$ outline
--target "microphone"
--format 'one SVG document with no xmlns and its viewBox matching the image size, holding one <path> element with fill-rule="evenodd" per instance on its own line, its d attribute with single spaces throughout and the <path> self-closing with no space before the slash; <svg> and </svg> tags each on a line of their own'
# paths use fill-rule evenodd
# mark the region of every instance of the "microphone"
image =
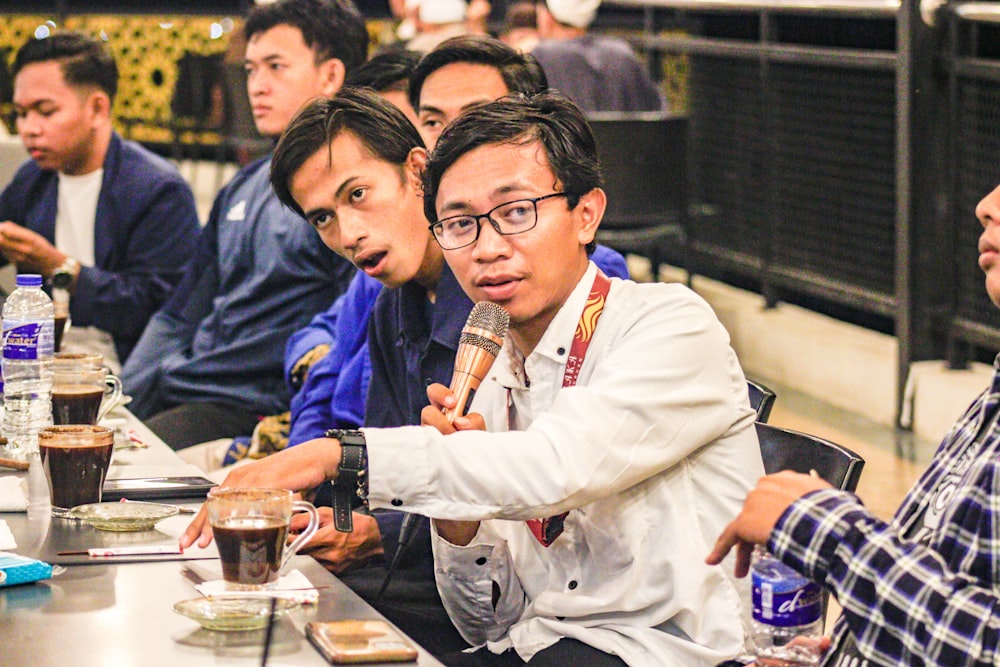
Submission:
<svg viewBox="0 0 1000 667">
<path fill-rule="evenodd" d="M 509 313 L 502 307 L 487 300 L 475 304 L 461 333 L 450 388 L 458 400 L 456 408 L 444 411 L 449 423 L 466 413 L 476 392 L 499 352 L 509 327 Z M 414 514 L 407 514 L 402 518 L 397 548 L 374 600 L 377 604 L 388 587 L 394 572 L 403 555 L 409 548 L 424 517 Z"/>
<path fill-rule="evenodd" d="M 509 315 L 505 309 L 493 302 L 481 301 L 473 307 L 461 334 L 450 387 L 457 399 L 456 409 L 446 409 L 444 413 L 450 423 L 466 413 L 482 380 L 488 372 L 500 350 L 509 327 Z"/>
</svg>

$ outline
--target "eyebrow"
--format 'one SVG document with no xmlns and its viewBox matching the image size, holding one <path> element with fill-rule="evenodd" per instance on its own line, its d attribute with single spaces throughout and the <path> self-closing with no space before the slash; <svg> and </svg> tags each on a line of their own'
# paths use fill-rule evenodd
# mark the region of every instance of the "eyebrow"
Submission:
<svg viewBox="0 0 1000 667">
<path fill-rule="evenodd" d="M 339 200 L 343 194 L 345 190 L 349 189 L 353 183 L 360 179 L 356 175 L 348 178 L 338 187 L 334 193 L 334 201 Z M 333 212 L 331 208 L 326 206 L 321 206 L 308 211 L 304 211 L 304 215 L 307 220 L 311 221 L 313 217 L 321 213 Z"/>
<path fill-rule="evenodd" d="M 494 197 L 511 193 L 524 191 L 528 186 L 524 184 L 509 184 L 500 187 L 492 191 L 489 196 Z M 460 201 L 447 203 L 442 206 L 440 213 L 455 211 L 467 211 L 471 208 L 466 202 Z M 519 197 L 510 201 L 515 201 L 525 197 Z M 508 202 L 498 202 L 501 204 Z"/>
<path fill-rule="evenodd" d="M 470 109 L 488 104 L 494 100 L 484 99 L 472 101 L 459 108 L 460 113 L 467 111 Z M 432 105 L 427 105 L 421 104 L 419 108 L 419 113 L 434 113 L 443 115 L 446 113 L 441 109 Z"/>
</svg>

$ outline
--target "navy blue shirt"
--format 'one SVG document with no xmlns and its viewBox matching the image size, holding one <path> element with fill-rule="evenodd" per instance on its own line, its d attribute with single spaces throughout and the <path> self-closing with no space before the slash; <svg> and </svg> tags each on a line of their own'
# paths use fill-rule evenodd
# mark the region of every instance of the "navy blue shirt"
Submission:
<svg viewBox="0 0 1000 667">
<path fill-rule="evenodd" d="M 201 402 L 229 403 L 262 415 L 276 414 L 289 409 L 290 392 L 284 380 L 283 363 L 285 344 L 290 335 L 301 328 L 345 291 L 356 270 L 351 264 L 328 249 L 308 223 L 278 201 L 268 180 L 270 157 L 245 167 L 217 196 L 210 218 L 200 237 L 197 256 L 163 308 L 154 315 L 122 372 L 123 387 L 135 399 L 129 408 L 142 419 L 177 405 Z"/>
</svg>

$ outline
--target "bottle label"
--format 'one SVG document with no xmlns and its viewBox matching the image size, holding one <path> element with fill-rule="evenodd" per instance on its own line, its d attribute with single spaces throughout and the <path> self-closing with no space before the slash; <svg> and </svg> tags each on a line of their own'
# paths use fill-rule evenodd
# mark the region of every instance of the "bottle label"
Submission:
<svg viewBox="0 0 1000 667">
<path fill-rule="evenodd" d="M 45 323 L 39 322 L 11 322 L 8 327 L 8 321 L 4 321 L 2 353 L 4 359 L 21 360 L 33 360 L 44 359 L 52 356 L 52 338 L 51 333 L 47 336 L 43 335 Z"/>
<path fill-rule="evenodd" d="M 766 579 L 755 573 L 752 577 L 752 610 L 754 620 L 769 625 L 779 627 L 787 627 L 811 624 L 820 618 L 822 613 L 821 590 L 817 584 L 798 577 L 794 580 L 775 581 Z"/>
</svg>

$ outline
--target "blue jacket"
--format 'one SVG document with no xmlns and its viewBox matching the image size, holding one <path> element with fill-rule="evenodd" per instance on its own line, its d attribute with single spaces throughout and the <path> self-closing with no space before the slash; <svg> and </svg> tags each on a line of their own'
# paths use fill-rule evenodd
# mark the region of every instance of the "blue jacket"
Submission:
<svg viewBox="0 0 1000 667">
<path fill-rule="evenodd" d="M 279 202 L 268 181 L 270 157 L 247 166 L 218 194 L 208 222 L 201 235 L 195 259 L 163 308 L 155 314 L 122 372 L 123 388 L 135 398 L 130 408 L 140 419 L 177 405 L 202 402 L 226 403 L 263 415 L 280 413 L 288 409 L 290 394 L 283 378 L 283 355 L 286 339 L 345 291 L 355 271 L 352 265 L 329 250 L 308 223 Z"/>
<path fill-rule="evenodd" d="M 320 436 L 329 428 L 354 428 L 363 424 L 370 426 L 395 426 L 419 423 L 419 411 L 426 403 L 425 384 L 414 382 L 411 375 L 401 376 L 391 392 L 379 391 L 366 412 L 366 399 L 372 372 L 368 343 L 368 323 L 381 287 L 381 283 L 358 271 L 347 292 L 326 311 L 315 317 L 309 326 L 292 335 L 286 347 L 285 372 L 287 380 L 295 363 L 308 351 L 319 344 L 331 344 L 331 352 L 311 368 L 306 382 L 292 400 L 289 446 Z M 438 382 L 448 384 L 460 331 L 473 304 L 457 286 L 449 269 L 445 267 L 439 288 L 439 300 L 443 289 L 448 302 L 438 301 L 433 318 L 446 320 L 435 337 L 444 347 L 443 361 L 438 359 L 445 369 L 428 375 Z M 599 245 L 592 257 L 608 276 L 628 278 L 628 269 L 623 257 L 615 251 Z M 412 301 L 412 308 L 422 308 L 427 297 L 420 287 L 404 287 L 399 290 L 399 301 Z M 427 313 L 420 312 L 408 320 L 404 317 L 396 326 L 426 328 Z M 411 406 L 403 408 L 398 403 L 405 393 Z M 404 343 L 392 341 L 385 343 L 400 347 Z M 425 334 L 419 345 L 427 346 Z M 429 351 L 425 350 L 417 356 L 427 357 Z"/>
<path fill-rule="evenodd" d="M 185 265 L 194 254 L 199 232 L 199 224 L 194 198 L 189 187 L 172 164 L 137 144 L 113 134 L 103 166 L 104 171 L 95 220 L 95 267 L 82 267 L 71 302 L 71 317 L 74 324 L 99 327 L 113 335 L 119 359 L 124 363 L 150 318 L 165 301 L 174 285 L 181 279 Z M 11 220 L 38 233 L 54 244 L 58 186 L 58 172 L 40 169 L 32 159 L 22 165 L 12 181 L 0 196 L 0 221 Z"/>
</svg>

